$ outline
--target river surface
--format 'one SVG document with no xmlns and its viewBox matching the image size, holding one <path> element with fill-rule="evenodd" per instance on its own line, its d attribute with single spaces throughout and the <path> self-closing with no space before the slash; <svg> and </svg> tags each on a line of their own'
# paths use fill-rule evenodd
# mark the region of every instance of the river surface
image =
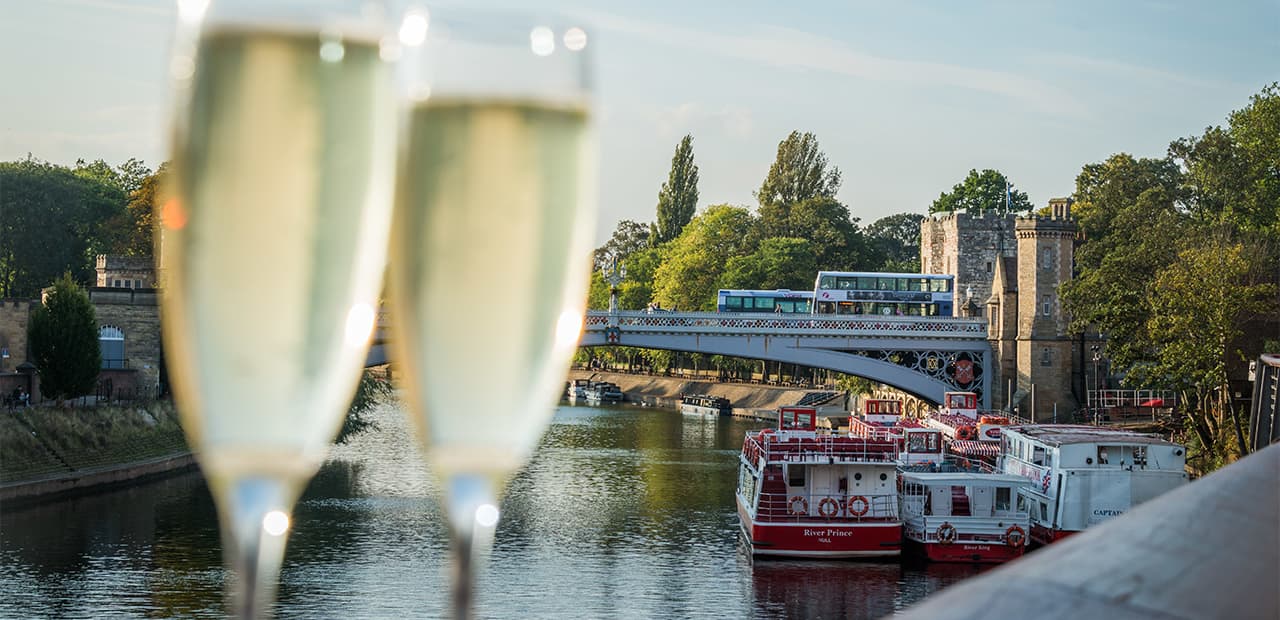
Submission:
<svg viewBox="0 0 1280 620">
<path fill-rule="evenodd" d="M 484 618 L 858 618 L 885 616 L 980 570 L 969 566 L 911 566 L 897 562 L 752 560 L 741 543 L 733 498 L 738 453 L 744 432 L 762 425 L 736 419 L 698 419 L 662 409 L 561 407 L 530 464 L 512 480 L 504 501 L 492 559 L 479 577 L 476 616 Z M 121 490 L 23 508 L 0 508 L 0 618 L 222 618 L 224 577 L 214 506 L 200 475 L 190 473 Z M 282 574 L 276 613 L 278 618 L 432 618 L 446 616 L 447 540 L 435 482 L 420 460 L 398 410 L 388 407 L 374 414 L 381 428 L 336 449 L 299 503 Z"/>
</svg>

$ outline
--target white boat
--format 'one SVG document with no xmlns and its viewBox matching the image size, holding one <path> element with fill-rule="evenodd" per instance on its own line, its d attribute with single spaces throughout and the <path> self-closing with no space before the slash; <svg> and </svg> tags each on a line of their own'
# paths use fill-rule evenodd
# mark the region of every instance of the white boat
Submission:
<svg viewBox="0 0 1280 620">
<path fill-rule="evenodd" d="M 1014 559 L 1024 554 L 1029 539 L 1030 518 L 1026 508 L 1015 501 L 1019 490 L 1032 484 L 1025 478 L 1017 475 L 967 472 L 945 473 L 902 472 L 901 515 L 903 519 L 903 537 L 908 548 L 935 562 L 998 563 Z"/>
<path fill-rule="evenodd" d="M 576 404 L 581 402 L 585 402 L 585 391 L 590 382 L 585 379 L 574 379 L 568 383 L 566 391 L 566 398 L 570 404 Z"/>
<path fill-rule="evenodd" d="M 1023 425 L 1004 428 L 1001 441 L 1000 471 L 1025 477 L 1033 483 L 1019 490 L 1018 502 L 1030 512 L 1032 541 L 1047 544 L 1124 513 L 1133 507 L 1186 483 L 1185 449 L 1158 436 L 1117 429 L 1076 425 Z"/>
<path fill-rule="evenodd" d="M 584 389 L 584 396 L 587 405 L 615 404 L 624 401 L 624 394 L 617 385 L 610 382 L 594 382 Z"/>
</svg>

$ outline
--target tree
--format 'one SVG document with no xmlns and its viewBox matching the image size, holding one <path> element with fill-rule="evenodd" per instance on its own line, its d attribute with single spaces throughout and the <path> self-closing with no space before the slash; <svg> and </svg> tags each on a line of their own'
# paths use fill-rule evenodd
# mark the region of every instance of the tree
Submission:
<svg viewBox="0 0 1280 620">
<path fill-rule="evenodd" d="M 105 246 L 97 240 L 101 224 L 120 212 L 124 203 L 123 193 L 117 188 L 94 179 L 88 174 L 77 174 L 66 168 L 28 157 L 24 160 L 0 163 L 0 187 L 3 194 L 3 215 L 0 219 L 0 297 L 37 297 L 42 288 L 69 270 L 76 281 L 87 282 L 93 279 L 93 256 Z"/>
<path fill-rule="evenodd" d="M 57 281 L 42 305 L 33 310 L 28 329 L 28 337 L 33 359 L 39 370 L 41 391 L 45 396 L 57 399 L 60 407 L 64 398 L 73 398 L 93 392 L 101 364 L 95 311 L 85 291 L 76 284 L 68 271 Z"/>
<path fill-rule="evenodd" d="M 391 398 L 394 392 L 390 382 L 384 377 L 366 370 L 362 376 L 343 424 L 335 440 L 336 444 L 346 444 L 356 435 L 372 430 L 377 430 L 377 424 L 367 416 L 371 411 Z"/>
<path fill-rule="evenodd" d="M 649 227 L 632 220 L 623 220 L 618 223 L 609 241 L 595 250 L 594 255 L 594 269 L 598 271 L 608 269 L 614 259 L 623 260 L 638 251 L 649 247 L 651 233 Z"/>
<path fill-rule="evenodd" d="M 920 268 L 921 216 L 913 213 L 901 213 L 881 218 L 867 227 L 865 233 L 870 243 L 882 259 L 877 269 L 881 271 L 907 273 L 918 273 Z"/>
<path fill-rule="evenodd" d="M 667 182 L 663 184 L 658 196 L 656 230 L 652 240 L 655 245 L 675 239 L 694 216 L 699 195 L 698 189 L 699 171 L 694 159 L 691 135 L 685 135 L 678 145 L 673 156 Z"/>
<path fill-rule="evenodd" d="M 930 206 L 929 213 L 964 211 L 975 213 L 992 212 L 1002 214 L 1007 213 L 1030 212 L 1033 207 L 1026 193 L 1012 188 L 1005 176 L 997 170 L 985 169 L 981 172 L 971 169 L 965 179 L 953 187 L 951 192 L 943 192 Z"/>
<path fill-rule="evenodd" d="M 683 310 L 712 310 L 715 306 L 716 291 L 727 263 L 732 257 L 744 255 L 754 250 L 748 236 L 756 222 L 745 208 L 722 205 L 714 205 L 693 219 L 677 238 L 669 244 L 665 259 L 654 272 L 653 299 L 663 306 Z"/>
<path fill-rule="evenodd" d="M 1178 253 L 1176 261 L 1160 269 L 1153 282 L 1147 328 L 1154 346 L 1154 363 L 1146 370 L 1147 374 L 1165 378 L 1170 385 L 1181 390 L 1188 423 L 1212 467 L 1222 463 L 1225 430 L 1224 414 L 1231 416 L 1240 454 L 1245 450 L 1239 415 L 1229 404 L 1228 367 L 1246 358 L 1240 346 L 1246 324 L 1270 308 L 1273 312 L 1277 286 L 1267 280 L 1275 275 L 1268 272 L 1267 249 L 1260 243 L 1243 244 L 1219 232 L 1191 242 Z M 1249 352 L 1251 359 L 1257 355 L 1257 350 Z"/>
<path fill-rule="evenodd" d="M 1186 180 L 1190 191 L 1189 202 L 1192 214 L 1202 221 L 1226 221 L 1242 230 L 1266 230 L 1280 236 L 1280 84 L 1272 83 L 1251 98 L 1250 105 L 1229 115 L 1227 128 L 1211 127 L 1206 129 L 1204 135 L 1175 140 L 1169 147 L 1169 155 L 1186 170 Z"/>
<path fill-rule="evenodd" d="M 719 288 L 752 289 L 766 289 L 812 290 L 814 275 L 818 270 L 817 262 L 812 244 L 807 239 L 775 237 L 763 240 L 757 250 L 749 255 L 732 257 L 728 262 Z"/>
<path fill-rule="evenodd" d="M 807 132 L 802 134 L 794 130 L 788 137 L 779 143 L 775 160 L 756 195 L 760 208 L 759 212 L 764 237 L 787 236 L 798 236 L 788 227 L 791 206 L 808 199 L 823 198 L 834 199 L 841 185 L 841 176 L 837 167 L 829 166 L 827 156 L 820 150 L 816 135 Z"/>
<path fill-rule="evenodd" d="M 791 232 L 791 236 L 809 240 L 813 247 L 817 266 L 822 269 L 851 269 L 878 264 L 874 251 L 857 225 L 858 219 L 850 216 L 849 209 L 832 197 L 815 197 L 805 199 L 793 205 L 789 211 L 785 228 Z"/>
</svg>

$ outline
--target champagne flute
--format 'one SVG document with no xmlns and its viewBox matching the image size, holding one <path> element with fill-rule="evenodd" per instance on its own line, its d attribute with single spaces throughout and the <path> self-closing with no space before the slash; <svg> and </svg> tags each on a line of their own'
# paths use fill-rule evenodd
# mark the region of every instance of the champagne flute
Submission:
<svg viewBox="0 0 1280 620">
<path fill-rule="evenodd" d="M 388 282 L 396 364 L 403 366 L 410 415 L 430 469 L 442 481 L 453 552 L 453 612 L 458 618 L 470 616 L 473 564 L 486 556 L 498 518 L 497 499 L 509 476 L 524 464 L 548 423 L 582 329 L 594 218 L 594 148 L 589 117 L 587 36 L 583 28 L 551 21 L 488 13 L 451 12 L 418 8 L 407 11 L 399 32 L 405 55 L 401 58 L 402 134 Z"/>
<path fill-rule="evenodd" d="M 275 0 L 181 0 L 171 72 L 175 84 L 171 181 L 159 219 L 164 345 L 183 425 L 218 507 L 225 557 L 236 579 L 231 594 L 234 614 L 247 618 L 265 615 L 272 604 L 292 508 L 307 481 L 318 469 L 343 420 L 366 356 L 386 257 L 395 166 L 395 93 L 391 59 L 398 51 L 379 5 L 356 1 L 290 2 Z"/>
</svg>

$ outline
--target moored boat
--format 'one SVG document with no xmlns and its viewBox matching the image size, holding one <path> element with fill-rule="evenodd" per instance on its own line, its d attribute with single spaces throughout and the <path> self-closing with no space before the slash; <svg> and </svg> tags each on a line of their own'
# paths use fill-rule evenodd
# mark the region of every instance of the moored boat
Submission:
<svg viewBox="0 0 1280 620">
<path fill-rule="evenodd" d="M 586 403 L 590 405 L 612 404 L 621 403 L 624 399 L 624 394 L 616 384 L 609 382 L 594 382 L 585 388 L 583 392 Z"/>
<path fill-rule="evenodd" d="M 907 546 L 931 561 L 942 562 L 997 563 L 1017 558 L 1023 554 L 1029 539 L 1030 518 L 1026 508 L 1017 504 L 1018 490 L 1031 484 L 1025 477 L 1007 474 L 961 472 L 947 473 L 903 472 L 900 511 L 903 521 L 903 535 Z"/>
<path fill-rule="evenodd" d="M 817 411 L 811 407 L 781 407 L 777 428 L 748 434 L 744 439 L 736 498 L 741 528 L 754 555 L 831 558 L 894 556 L 900 555 L 902 527 L 898 514 L 896 461 L 898 450 L 896 442 L 817 430 Z"/>
<path fill-rule="evenodd" d="M 1047 544 L 1123 513 L 1135 506 L 1186 483 L 1185 448 L 1158 436 L 1117 429 L 1077 425 L 1025 425 L 1005 428 L 1001 442 L 1000 468 L 1002 472 L 1026 477 L 1032 484 L 1019 490 L 1018 502 L 1030 512 L 1032 541 Z"/>
<path fill-rule="evenodd" d="M 925 427 L 918 422 L 902 415 L 902 401 L 897 399 L 868 399 L 863 402 L 863 415 L 852 415 L 849 420 L 849 434 L 854 437 L 891 441 L 897 445 L 897 461 L 900 466 L 915 466 L 931 464 L 941 464 L 943 460 L 943 444 L 941 431 Z"/>
<path fill-rule="evenodd" d="M 576 404 L 580 402 L 585 402 L 585 390 L 591 383 L 585 379 L 574 379 L 567 384 L 566 391 L 566 398 L 570 404 Z"/>
<path fill-rule="evenodd" d="M 683 395 L 681 399 L 680 410 L 683 414 L 702 416 L 727 416 L 732 415 L 732 407 L 728 398 L 706 395 Z"/>
</svg>

